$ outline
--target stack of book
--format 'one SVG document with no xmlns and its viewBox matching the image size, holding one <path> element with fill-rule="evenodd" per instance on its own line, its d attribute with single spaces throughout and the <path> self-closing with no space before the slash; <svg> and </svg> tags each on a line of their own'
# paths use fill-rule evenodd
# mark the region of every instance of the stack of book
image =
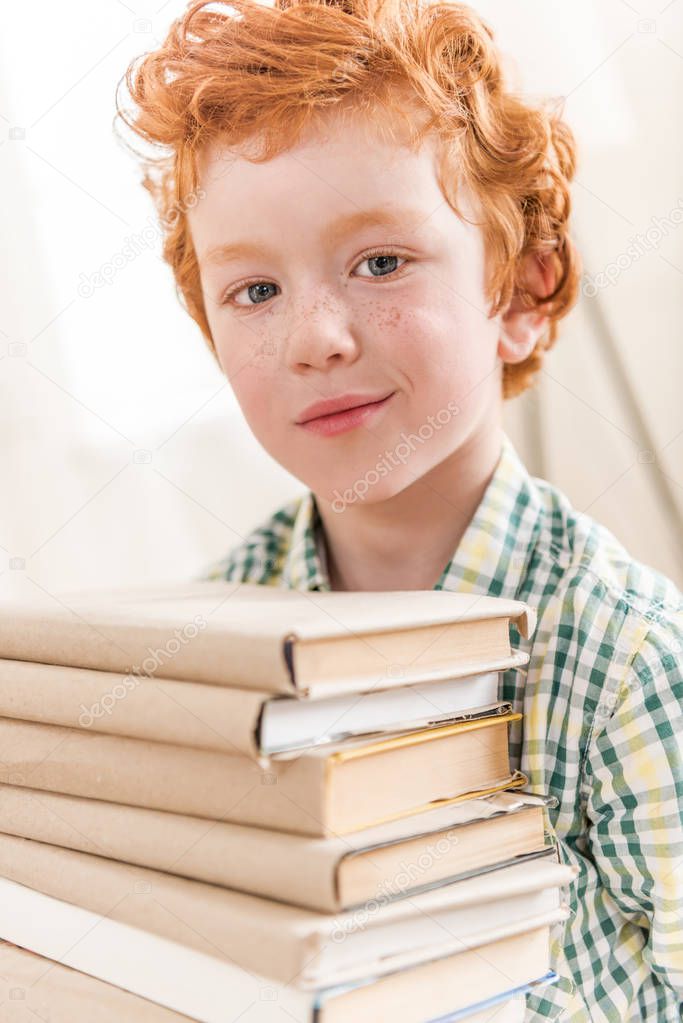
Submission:
<svg viewBox="0 0 683 1023">
<path fill-rule="evenodd" d="M 74 593 L 0 605 L 0 940 L 0 971 L 11 988 L 49 1001 L 51 1020 L 119 1019 L 326 1023 L 345 1021 L 512 1023 L 523 1019 L 526 994 L 558 979 L 551 965 L 551 936 L 569 914 L 562 892 L 576 871 L 560 862 L 545 813 L 553 797 L 524 791 L 528 779 L 510 764 L 509 727 L 522 717 L 499 698 L 501 671 L 525 666 L 529 656 L 511 644 L 510 624 L 528 639 L 535 625 L 534 609 L 519 601 L 442 591 L 308 592 L 220 581 Z M 41 991 L 27 980 L 40 956 L 52 961 Z"/>
</svg>

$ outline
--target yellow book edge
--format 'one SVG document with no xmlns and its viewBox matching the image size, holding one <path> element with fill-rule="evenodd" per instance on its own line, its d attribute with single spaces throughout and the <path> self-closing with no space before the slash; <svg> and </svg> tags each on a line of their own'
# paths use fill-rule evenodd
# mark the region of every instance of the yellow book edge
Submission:
<svg viewBox="0 0 683 1023">
<path fill-rule="evenodd" d="M 490 727 L 501 722 L 510 722 L 520 720 L 523 716 L 521 712 L 510 712 L 508 714 L 458 722 L 403 734 L 351 749 L 347 750 L 338 750 L 330 754 L 326 761 L 328 765 L 335 764 L 345 761 L 373 755 L 391 749 L 414 745 L 425 742 L 433 741 L 439 738 L 460 732 Z"/>
<path fill-rule="evenodd" d="M 470 791 L 454 797 L 448 797 L 431 801 L 427 803 L 387 817 L 378 818 L 365 827 L 372 827 L 391 822 L 415 815 L 425 811 L 443 807 L 468 800 L 482 797 L 506 790 L 521 788 L 529 784 L 529 778 L 522 772 L 516 769 L 509 778 L 496 785 L 482 789 Z"/>
</svg>

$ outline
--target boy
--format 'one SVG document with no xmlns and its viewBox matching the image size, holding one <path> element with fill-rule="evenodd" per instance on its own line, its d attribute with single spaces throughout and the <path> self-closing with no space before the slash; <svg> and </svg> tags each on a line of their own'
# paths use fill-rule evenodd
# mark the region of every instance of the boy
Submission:
<svg viewBox="0 0 683 1023">
<path fill-rule="evenodd" d="M 506 88 L 490 30 L 465 5 L 373 0 L 211 4 L 201 0 L 173 25 L 163 46 L 129 69 L 127 82 L 137 108 L 121 116 L 143 139 L 166 146 L 166 156 L 149 166 L 144 180 L 167 227 L 164 251 L 186 304 L 229 380 L 252 431 L 267 451 L 310 489 L 273 515 L 209 572 L 209 576 L 310 590 L 448 589 L 524 599 L 538 608 L 538 629 L 526 644 L 530 657 L 526 678 L 506 671 L 500 695 L 525 716 L 511 736 L 513 762 L 529 776 L 531 789 L 558 797 L 551 815 L 563 859 L 581 866 L 556 966 L 561 983 L 528 999 L 527 1020 L 562 1019 L 564 1023 L 680 1023 L 683 994 L 683 753 L 681 736 L 683 597 L 669 578 L 633 560 L 606 529 L 571 507 L 563 492 L 528 474 L 502 428 L 502 402 L 528 388 L 577 293 L 578 262 L 568 231 L 575 143 L 558 114 L 526 104 Z"/>
</svg>

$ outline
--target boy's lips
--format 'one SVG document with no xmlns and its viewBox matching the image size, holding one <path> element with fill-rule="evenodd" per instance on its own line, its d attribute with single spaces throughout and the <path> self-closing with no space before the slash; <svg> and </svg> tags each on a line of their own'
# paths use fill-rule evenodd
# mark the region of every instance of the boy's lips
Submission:
<svg viewBox="0 0 683 1023">
<path fill-rule="evenodd" d="M 314 403 L 306 408 L 295 422 L 299 425 L 303 425 L 313 420 L 355 408 L 377 403 L 384 400 L 395 392 L 391 391 L 378 395 L 366 395 L 351 393 L 328 399 L 324 399 Z"/>
<path fill-rule="evenodd" d="M 360 425 L 381 409 L 385 407 L 396 392 L 393 391 L 387 394 L 378 396 L 345 395 L 338 398 L 316 403 L 303 412 L 303 417 L 296 422 L 308 431 L 327 436 L 339 434 Z M 321 414 L 320 409 L 332 410 Z M 317 414 L 311 416 L 311 409 Z"/>
</svg>

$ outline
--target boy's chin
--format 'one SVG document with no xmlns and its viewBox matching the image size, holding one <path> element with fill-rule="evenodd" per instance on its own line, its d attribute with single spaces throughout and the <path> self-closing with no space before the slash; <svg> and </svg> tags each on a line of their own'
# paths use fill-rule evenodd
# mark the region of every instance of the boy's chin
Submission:
<svg viewBox="0 0 683 1023">
<path fill-rule="evenodd" d="M 349 509 L 356 509 L 380 504 L 396 496 L 416 481 L 414 475 L 395 470 L 393 479 L 389 476 L 375 480 L 376 473 L 371 472 L 342 484 L 337 481 L 333 483 L 319 481 L 314 481 L 312 486 L 309 482 L 309 487 L 315 495 L 318 503 L 330 507 L 332 511 L 339 514 Z"/>
</svg>

